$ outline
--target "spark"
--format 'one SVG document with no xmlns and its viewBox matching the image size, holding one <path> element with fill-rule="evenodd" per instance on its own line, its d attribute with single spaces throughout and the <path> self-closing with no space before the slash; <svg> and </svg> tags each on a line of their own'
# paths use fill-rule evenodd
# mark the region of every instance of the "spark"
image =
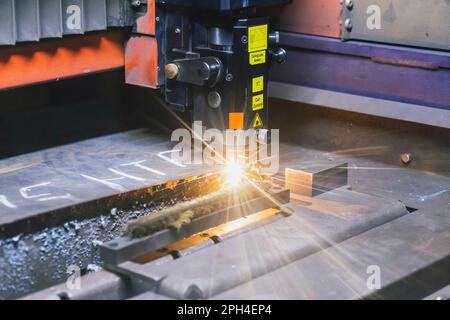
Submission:
<svg viewBox="0 0 450 320">
<path fill-rule="evenodd" d="M 228 162 L 226 165 L 225 172 L 226 170 L 226 176 L 228 185 L 233 186 L 238 186 L 242 181 L 245 175 L 245 173 L 242 167 L 238 164 L 234 162 Z"/>
</svg>

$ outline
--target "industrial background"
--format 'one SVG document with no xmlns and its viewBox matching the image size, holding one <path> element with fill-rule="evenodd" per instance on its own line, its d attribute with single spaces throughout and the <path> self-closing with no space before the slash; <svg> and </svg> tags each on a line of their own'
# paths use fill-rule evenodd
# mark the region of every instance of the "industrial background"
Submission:
<svg viewBox="0 0 450 320">
<path fill-rule="evenodd" d="M 445 299 L 450 297 L 450 8 L 449 0 L 191 0 L 1 0 L 0 5 L 0 299 L 358 299 Z M 280 172 L 270 178 L 243 170 L 244 182 L 229 189 L 226 174 L 221 166 L 183 164 L 171 160 L 171 131 L 199 120 L 209 129 L 253 129 L 264 135 L 272 128 L 280 129 Z"/>
</svg>

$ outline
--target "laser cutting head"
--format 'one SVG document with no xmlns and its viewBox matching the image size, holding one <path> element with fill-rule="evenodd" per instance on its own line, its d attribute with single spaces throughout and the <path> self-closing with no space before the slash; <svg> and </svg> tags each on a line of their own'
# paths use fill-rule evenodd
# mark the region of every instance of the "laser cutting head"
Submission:
<svg viewBox="0 0 450 320">
<path fill-rule="evenodd" d="M 270 66 L 273 61 L 282 63 L 286 57 L 286 52 L 278 47 L 279 33 L 270 31 L 270 18 L 259 12 L 259 8 L 287 3 L 285 0 L 190 1 L 171 0 L 167 1 L 157 1 L 156 9 L 161 22 L 161 33 L 156 32 L 160 54 L 160 70 L 164 70 L 161 85 L 166 101 L 174 110 L 191 113 L 192 122 L 201 121 L 204 127 L 223 130 L 230 129 L 259 129 L 268 128 L 268 101 L 267 86 Z"/>
</svg>

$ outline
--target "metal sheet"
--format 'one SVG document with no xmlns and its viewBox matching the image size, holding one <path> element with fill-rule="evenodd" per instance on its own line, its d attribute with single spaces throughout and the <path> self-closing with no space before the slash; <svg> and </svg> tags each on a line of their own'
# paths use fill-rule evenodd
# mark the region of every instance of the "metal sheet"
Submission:
<svg viewBox="0 0 450 320">
<path fill-rule="evenodd" d="M 147 270 L 146 265 L 135 264 L 126 266 L 133 269 L 137 274 L 152 275 L 155 281 L 161 281 L 158 293 L 175 298 L 207 298 L 246 282 L 320 250 L 390 220 L 406 214 L 406 209 L 396 201 L 389 200 L 353 193 L 353 201 L 359 202 L 359 206 L 348 204 L 345 218 L 330 214 L 291 204 L 290 207 L 295 209 L 295 213 L 291 217 L 282 218 L 221 242 L 206 250 L 202 250 L 159 267 L 153 266 Z"/>
<path fill-rule="evenodd" d="M 359 0 L 357 1 L 350 1 L 353 5 L 349 7 L 344 6 L 343 40 L 354 39 L 397 44 L 401 45 L 450 50 L 450 2 L 447 0 L 431 0 L 427 1 L 419 0 Z"/>
<path fill-rule="evenodd" d="M 170 181 L 178 180 L 212 172 L 215 169 L 211 166 L 177 164 L 171 161 L 172 146 L 165 138 L 154 134 L 147 130 L 142 129 L 88 140 L 32 154 L 24 155 L 0 161 L 0 167 L 4 171 L 0 175 L 0 193 L 2 197 L 0 203 L 0 236 L 4 237 L 14 231 L 9 227 L 19 223 L 24 223 L 18 230 L 28 232 L 30 228 L 38 228 L 42 221 L 39 217 L 44 214 L 63 209 L 69 214 L 74 214 L 70 208 L 74 205 L 119 194 Z M 27 223 L 27 219 L 35 219 L 35 223 Z M 143 155 L 142 150 L 151 150 Z M 52 224 L 53 220 L 46 223 Z"/>
<path fill-rule="evenodd" d="M 270 198 L 264 196 L 258 192 L 249 192 L 247 202 L 239 199 L 235 202 L 231 203 L 230 206 L 204 216 L 195 219 L 191 222 L 183 226 L 178 230 L 172 229 L 166 229 L 148 237 L 133 239 L 126 237 L 120 237 L 100 246 L 100 250 L 102 258 L 106 266 L 114 268 L 121 263 L 135 258 L 164 247 L 170 244 L 198 233 L 218 226 L 276 206 L 276 204 L 286 204 L 289 200 L 289 190 L 283 189 L 277 191 L 269 192 Z M 229 197 L 233 197 L 232 192 Z"/>
<path fill-rule="evenodd" d="M 450 300 L 450 285 L 443 288 L 427 297 L 426 296 L 426 300 Z"/>
<path fill-rule="evenodd" d="M 348 240 L 336 246 L 300 260 L 289 265 L 215 297 L 217 299 L 358 299 L 362 298 L 381 299 L 419 299 L 426 296 L 450 280 L 450 216 L 444 211 L 423 210 L 405 216 Z M 370 279 L 376 272 L 380 277 L 380 287 Z"/>
<path fill-rule="evenodd" d="M 22 300 L 114 300 L 126 298 L 129 293 L 129 285 L 126 280 L 112 273 L 105 271 L 100 271 L 84 276 L 81 280 L 80 285 L 80 289 L 69 289 L 66 283 L 60 284 L 38 292 L 26 296 L 20 299 Z"/>
</svg>

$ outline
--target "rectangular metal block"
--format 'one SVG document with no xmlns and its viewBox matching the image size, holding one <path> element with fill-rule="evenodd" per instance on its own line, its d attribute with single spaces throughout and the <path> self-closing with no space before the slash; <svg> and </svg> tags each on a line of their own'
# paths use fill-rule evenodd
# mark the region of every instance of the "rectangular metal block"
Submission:
<svg viewBox="0 0 450 320">
<path fill-rule="evenodd" d="M 39 0 L 21 0 L 19 1 L 15 1 L 15 9 L 17 29 L 17 41 L 25 42 L 26 41 L 38 41 L 40 38 L 39 6 Z"/>
<path fill-rule="evenodd" d="M 142 35 L 135 35 L 130 38 L 126 44 L 125 55 L 125 73 L 126 83 L 145 87 L 154 88 L 158 88 L 158 46 L 156 38 Z"/>
<path fill-rule="evenodd" d="M 348 181 L 348 165 L 349 164 L 335 161 L 317 161 L 313 160 L 311 163 L 299 164 L 298 166 L 290 167 L 285 169 L 285 182 L 286 188 L 290 189 L 292 193 L 306 196 L 313 197 L 325 192 L 347 185 Z"/>
<path fill-rule="evenodd" d="M 341 27 L 340 22 L 342 14 L 342 7 L 339 0 L 296 0 L 291 4 L 284 6 L 280 14 L 277 19 L 276 29 L 283 31 L 287 31 L 315 35 L 337 38 L 341 38 Z"/>
<path fill-rule="evenodd" d="M 431 1 L 415 0 L 359 0 L 352 2 L 353 6 L 344 6 L 344 22 L 342 25 L 342 35 L 344 40 L 354 39 L 428 48 L 450 50 L 450 2 L 447 0 L 435 0 Z"/>
<path fill-rule="evenodd" d="M 16 40 L 16 30 L 15 15 L 15 11 L 14 0 L 4 0 L 0 2 L 0 45 L 8 45 L 15 44 Z"/>
<path fill-rule="evenodd" d="M 40 28 L 40 34 L 41 38 L 49 38 L 62 37 L 63 32 L 62 19 L 62 0 L 46 0 L 39 2 Z"/>
</svg>

